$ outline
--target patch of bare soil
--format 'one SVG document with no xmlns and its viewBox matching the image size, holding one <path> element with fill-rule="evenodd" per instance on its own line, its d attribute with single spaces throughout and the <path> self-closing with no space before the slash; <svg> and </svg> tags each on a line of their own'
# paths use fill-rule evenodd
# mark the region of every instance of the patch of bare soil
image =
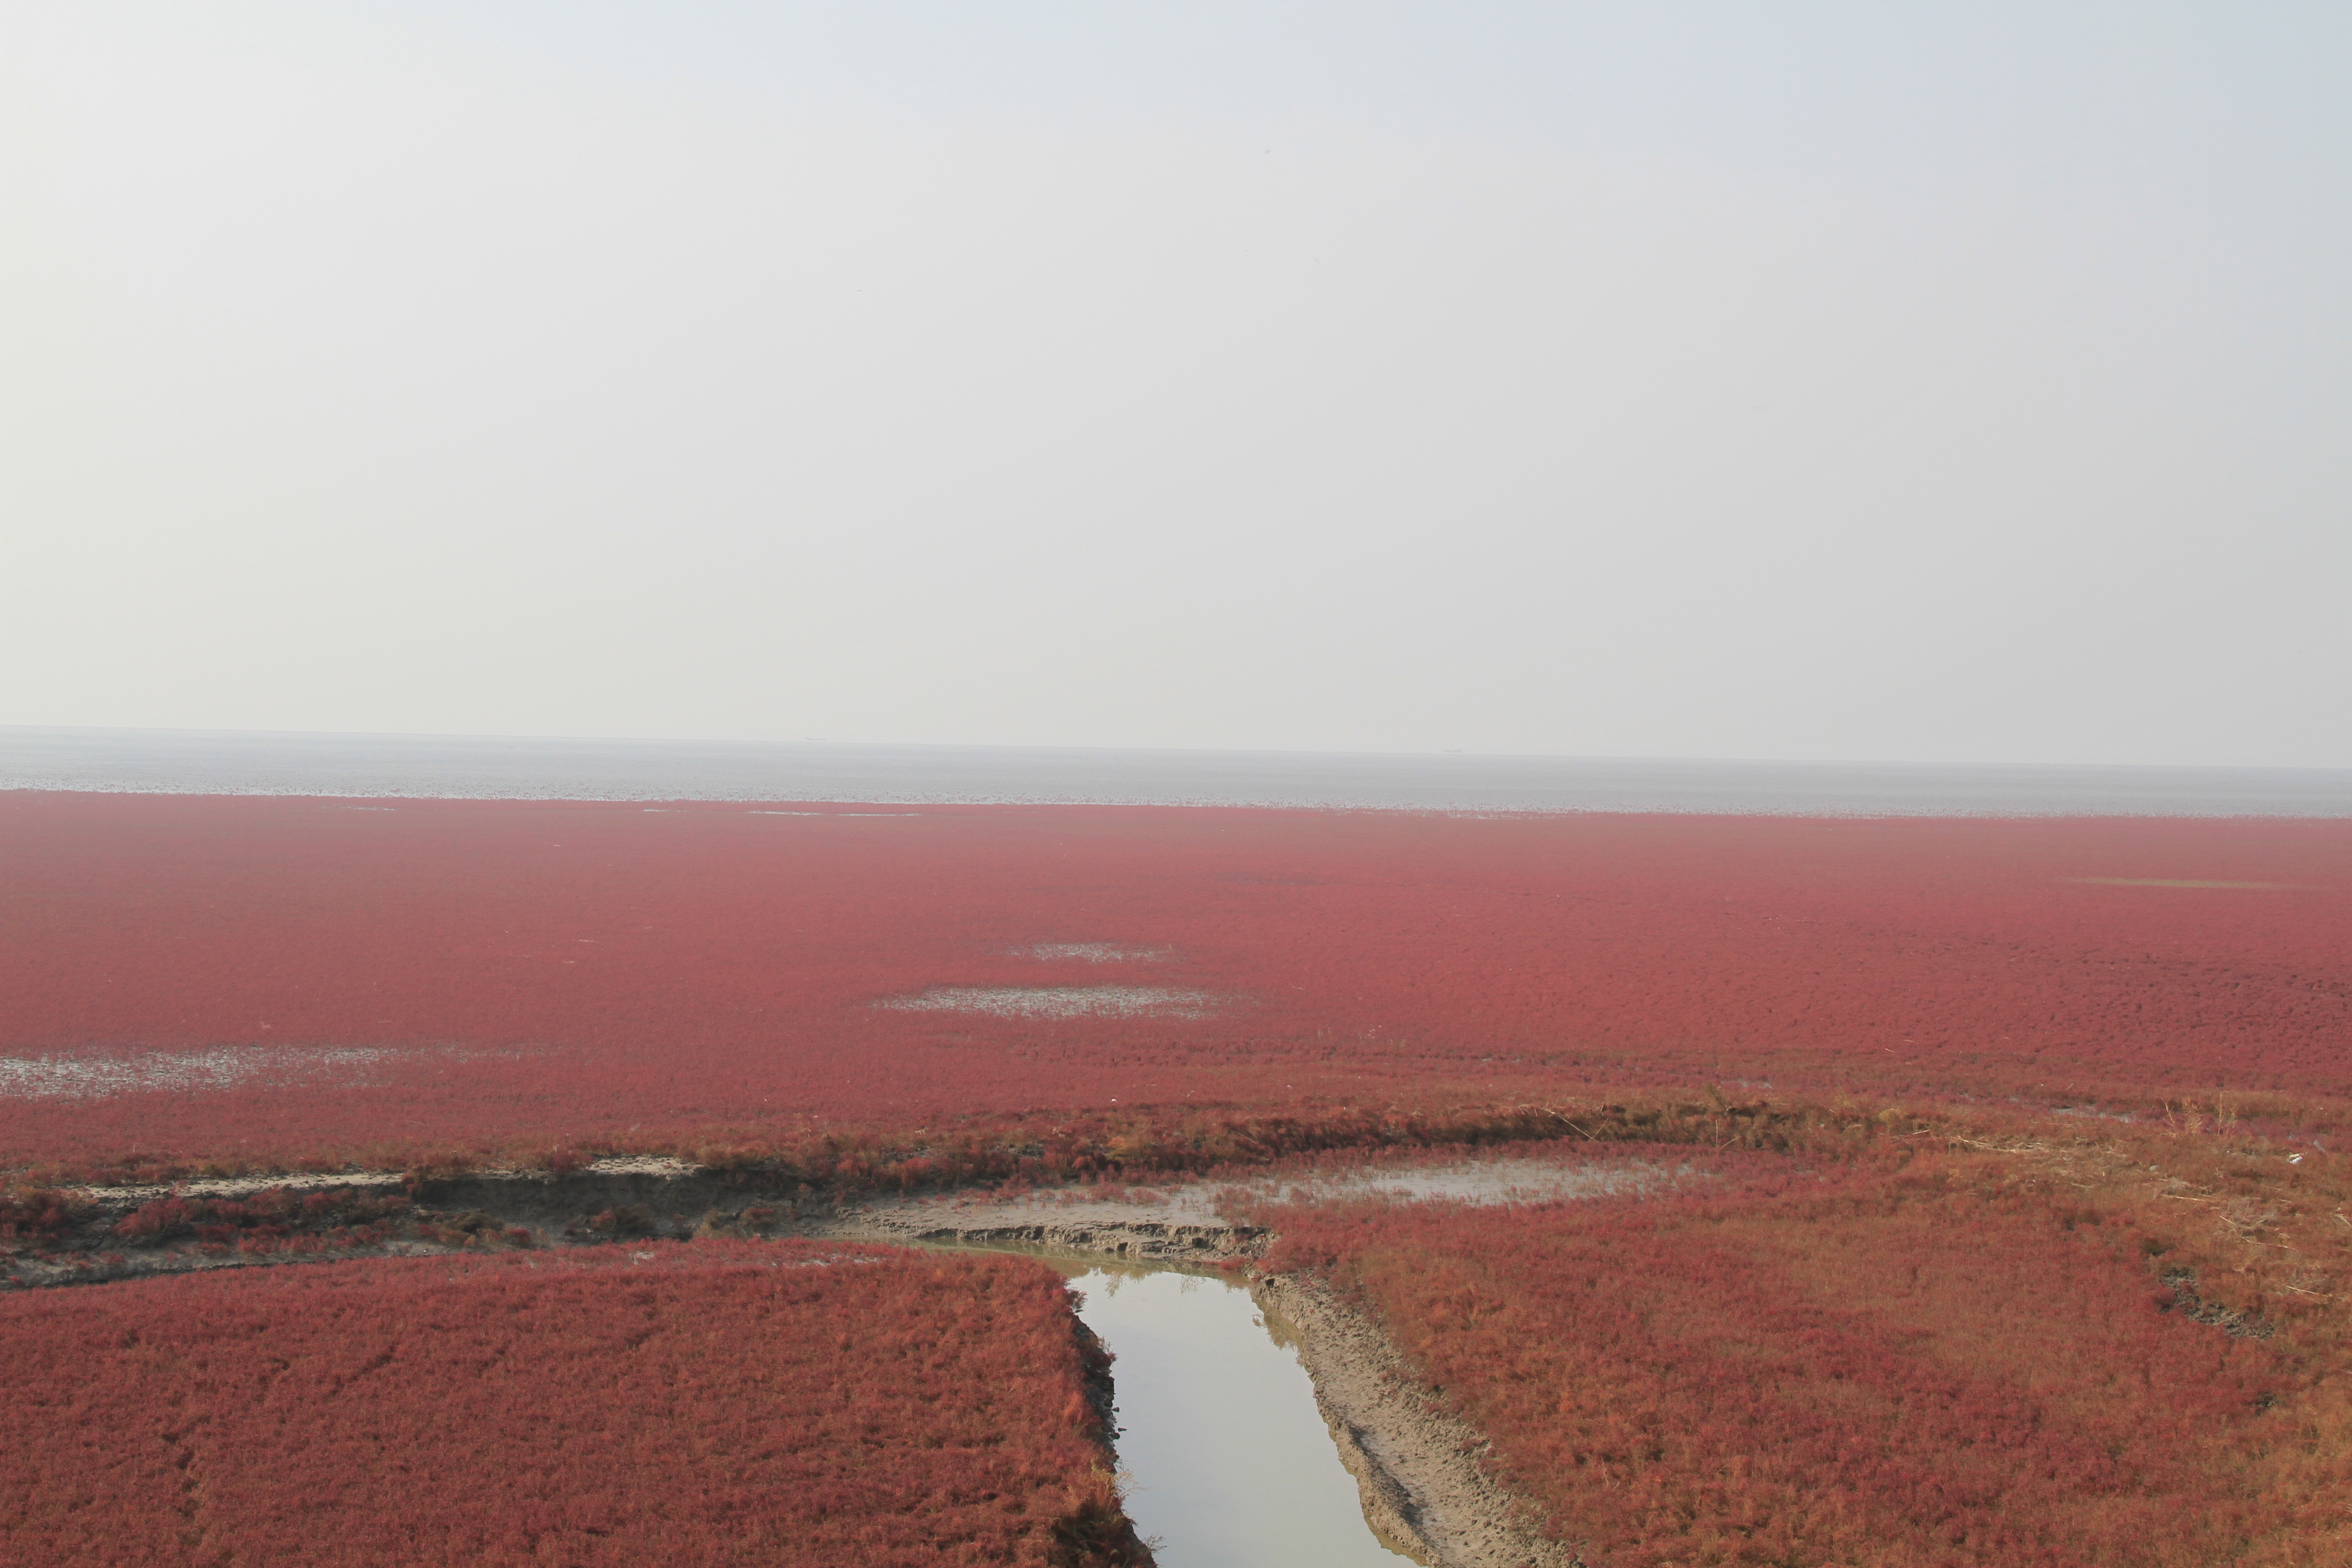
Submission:
<svg viewBox="0 0 2352 1568">
<path fill-rule="evenodd" d="M 896 1011 L 972 1013 L 1020 1018 L 1154 1017 L 1201 1018 L 1210 1016 L 1229 1000 L 1203 991 L 1160 987 L 1099 985 L 1037 987 L 940 987 L 911 996 L 884 999 L 875 1005 Z"/>
<path fill-rule="evenodd" d="M 1289 1329 L 1314 1386 L 1318 1406 L 1359 1487 L 1367 1521 L 1382 1541 L 1423 1563 L 1441 1568 L 1571 1568 L 1578 1561 L 1568 1549 L 1527 1529 L 1513 1507 L 1511 1497 L 1483 1470 L 1476 1458 L 1486 1441 L 1462 1420 L 1433 1406 L 1402 1357 L 1371 1319 L 1342 1301 L 1320 1280 L 1298 1275 L 1270 1275 L 1257 1280 L 1253 1290 L 1269 1321 Z"/>
<path fill-rule="evenodd" d="M 1232 1213 L 1268 1205 L 1370 1200 L 1458 1202 L 1472 1205 L 1544 1202 L 1656 1192 L 1694 1178 L 1688 1168 L 1634 1163 L 1600 1164 L 1560 1160 L 1511 1157 L 1453 1159 L 1440 1163 L 1397 1162 L 1303 1173 L 1170 1179 L 1150 1187 L 1086 1188 L 1007 1193 L 976 1190 L 943 1194 L 915 1201 L 953 1215 L 941 1222 L 962 1229 L 983 1224 L 1068 1226 L 1084 1222 L 1127 1226 L 1148 1221 L 1213 1227 L 1225 1226 Z"/>
<path fill-rule="evenodd" d="M 1261 1228 L 1214 1222 L 1184 1223 L 1135 1213 L 1048 1212 L 1031 1214 L 944 1210 L 931 1205 L 908 1204 L 845 1209 L 812 1225 L 807 1233 L 836 1237 L 982 1246 L 1020 1246 L 1139 1261 L 1207 1263 L 1254 1258 L 1264 1252 L 1265 1233 Z"/>
</svg>

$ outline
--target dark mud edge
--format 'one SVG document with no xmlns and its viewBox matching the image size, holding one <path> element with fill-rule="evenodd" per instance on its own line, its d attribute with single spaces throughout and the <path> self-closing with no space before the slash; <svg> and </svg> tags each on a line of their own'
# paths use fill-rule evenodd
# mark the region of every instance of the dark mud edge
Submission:
<svg viewBox="0 0 2352 1568">
<path fill-rule="evenodd" d="M 1248 1227 L 1145 1220 L 1112 1222 L 1044 1215 L 972 1216 L 909 1198 L 841 1197 L 751 1171 L 714 1171 L 649 1157 L 607 1160 L 565 1173 L 491 1170 L 440 1178 L 383 1172 L 189 1181 L 167 1186 L 65 1189 L 15 1202 L 0 1227 L 0 1289 L 64 1286 L 213 1268 L 365 1258 L 557 1247 L 636 1239 L 728 1236 L 1016 1244 L 1145 1260 L 1213 1262 L 1256 1255 L 1264 1238 Z"/>
</svg>

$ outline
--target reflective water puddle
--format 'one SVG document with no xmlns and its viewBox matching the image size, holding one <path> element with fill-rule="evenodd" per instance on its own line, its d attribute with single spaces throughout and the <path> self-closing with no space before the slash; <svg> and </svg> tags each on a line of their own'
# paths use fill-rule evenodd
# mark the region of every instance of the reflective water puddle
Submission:
<svg viewBox="0 0 2352 1568">
<path fill-rule="evenodd" d="M 1050 1259 L 1069 1272 L 1085 1299 L 1079 1315 L 1114 1352 L 1119 1459 L 1130 1477 L 1127 1510 L 1164 1568 L 1398 1568 L 1410 1560 L 1381 1544 L 1363 1518 L 1359 1491 L 1315 1405 L 1311 1384 L 1282 1324 L 1268 1322 L 1244 1289 L 1221 1276 Z"/>
</svg>

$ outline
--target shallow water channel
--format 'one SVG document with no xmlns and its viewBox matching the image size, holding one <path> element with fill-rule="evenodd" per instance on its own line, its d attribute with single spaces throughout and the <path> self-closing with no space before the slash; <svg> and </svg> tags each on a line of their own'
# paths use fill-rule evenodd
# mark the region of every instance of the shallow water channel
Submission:
<svg viewBox="0 0 2352 1568">
<path fill-rule="evenodd" d="M 1129 1477 L 1125 1506 L 1163 1568 L 1400 1568 L 1411 1560 L 1384 1547 L 1364 1520 L 1356 1481 L 1343 1467 L 1286 1326 L 1263 1315 L 1245 1289 L 1222 1275 L 1031 1252 L 1068 1274 L 1084 1298 L 1079 1315 L 1114 1352 L 1118 1458 Z"/>
</svg>

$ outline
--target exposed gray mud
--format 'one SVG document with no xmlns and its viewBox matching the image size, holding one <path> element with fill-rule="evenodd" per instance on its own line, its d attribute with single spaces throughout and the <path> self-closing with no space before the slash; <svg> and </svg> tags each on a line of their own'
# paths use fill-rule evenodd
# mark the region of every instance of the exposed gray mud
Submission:
<svg viewBox="0 0 2352 1568">
<path fill-rule="evenodd" d="M 650 1237 L 790 1236 L 1032 1246 L 1141 1261 L 1212 1262 L 1262 1254 L 1265 1234 L 1224 1217 L 1239 1206 L 1371 1198 L 1488 1203 L 1552 1200 L 1649 1191 L 1683 1180 L 1688 1172 L 1643 1164 L 1591 1165 L 1519 1159 L 1360 1167 L 1329 1173 L 1125 1189 L 1109 1198 L 1085 1188 L 1015 1194 L 965 1190 L 909 1196 L 841 1198 L 766 1172 L 707 1169 L 662 1156 L 611 1157 L 566 1173 L 492 1170 L 423 1179 L 383 1172 L 193 1180 L 173 1184 L 67 1190 L 59 1224 L 0 1242 L 0 1288 L 71 1284 L 207 1268 L 503 1247 L 578 1245 Z"/>
<path fill-rule="evenodd" d="M 1133 1211 L 1101 1213 L 1112 1205 L 1087 1205 L 1093 1212 L 1030 1215 L 942 1210 L 933 1205 L 911 1204 L 850 1208 L 814 1224 L 810 1233 L 856 1238 L 992 1247 L 1016 1246 L 1136 1261 L 1201 1264 L 1253 1258 L 1263 1253 L 1267 1235 L 1256 1226 L 1165 1220 Z"/>
<path fill-rule="evenodd" d="M 1341 1300 L 1319 1280 L 1293 1274 L 1258 1279 L 1253 1289 L 1265 1313 L 1290 1328 L 1314 1387 L 1318 1406 L 1348 1468 L 1358 1480 L 1367 1521 L 1386 1543 L 1422 1563 L 1444 1568 L 1570 1568 L 1578 1561 L 1568 1549 L 1529 1529 L 1509 1496 L 1477 1463 L 1486 1442 L 1462 1420 L 1431 1405 L 1402 1355 L 1370 1319 Z"/>
</svg>

